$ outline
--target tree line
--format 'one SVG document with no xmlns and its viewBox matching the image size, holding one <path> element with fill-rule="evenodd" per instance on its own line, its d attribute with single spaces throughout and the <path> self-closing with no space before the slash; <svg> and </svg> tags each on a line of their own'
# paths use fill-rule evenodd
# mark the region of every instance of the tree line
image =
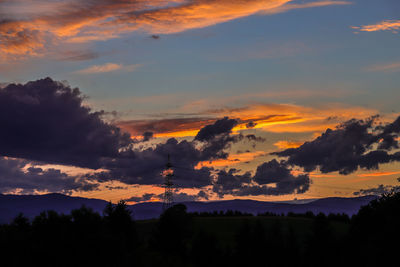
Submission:
<svg viewBox="0 0 400 267">
<path fill-rule="evenodd" d="M 101 215 L 86 207 L 74 210 L 68 216 L 52 211 L 43 212 L 31 221 L 22 215 L 17 216 L 11 223 L 0 226 L 0 253 L 2 266 L 196 266 L 355 266 L 387 266 L 396 256 L 400 234 L 400 193 L 387 194 L 365 206 L 351 218 L 343 214 L 331 214 L 327 216 L 321 213 L 316 215 L 309 212 L 304 214 L 289 214 L 285 216 L 267 213 L 254 216 L 250 214 L 231 211 L 211 213 L 188 213 L 184 205 L 178 204 L 165 211 L 158 220 L 143 222 L 135 222 L 130 211 L 124 202 L 113 204 L 109 203 Z M 209 225 L 202 225 L 203 220 L 211 220 L 215 217 L 219 217 L 227 224 L 240 221 L 232 232 L 232 239 L 225 239 Z M 307 229 L 299 226 L 308 224 Z"/>
</svg>

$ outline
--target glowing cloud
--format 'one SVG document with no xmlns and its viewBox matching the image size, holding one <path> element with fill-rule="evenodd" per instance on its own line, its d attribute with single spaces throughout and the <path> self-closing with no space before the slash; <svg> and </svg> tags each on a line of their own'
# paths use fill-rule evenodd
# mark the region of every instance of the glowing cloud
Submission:
<svg viewBox="0 0 400 267">
<path fill-rule="evenodd" d="M 154 137 L 191 137 L 196 135 L 200 128 L 208 124 L 215 122 L 218 118 L 225 117 L 236 119 L 239 124 L 232 129 L 234 133 L 251 129 L 260 129 L 267 132 L 273 132 L 277 133 L 288 132 L 296 133 L 307 132 L 314 132 L 319 133 L 329 128 L 334 128 L 337 124 L 353 118 L 365 118 L 377 114 L 376 110 L 359 107 L 347 107 L 333 104 L 328 106 L 314 107 L 305 107 L 296 105 L 280 104 L 259 104 L 240 108 L 226 108 L 215 110 L 209 110 L 199 114 L 205 116 L 198 118 L 168 119 L 162 120 L 141 120 L 121 121 L 117 123 L 118 127 L 130 133 L 134 136 L 139 136 L 147 131 L 153 132 Z M 337 114 L 333 118 L 332 114 Z"/>
<path fill-rule="evenodd" d="M 99 65 L 95 65 L 78 71 L 75 73 L 84 74 L 90 74 L 103 73 L 117 71 L 121 71 L 130 72 L 135 71 L 138 67 L 142 66 L 139 64 L 129 65 L 125 65 L 113 63 L 105 63 L 107 64 Z"/>
<path fill-rule="evenodd" d="M 400 20 L 385 20 L 376 24 L 366 25 L 358 27 L 357 26 L 351 27 L 354 29 L 365 32 L 387 31 L 391 31 L 395 33 L 400 29 Z"/>
<path fill-rule="evenodd" d="M 254 160 L 254 159 L 265 155 L 267 154 L 263 151 L 257 151 L 253 152 L 248 152 L 239 154 L 235 154 L 229 155 L 230 156 L 226 159 L 220 159 L 212 161 L 207 161 L 199 162 L 195 169 L 200 169 L 203 167 L 221 167 L 230 166 Z"/>
<path fill-rule="evenodd" d="M 304 143 L 302 142 L 285 141 L 279 141 L 273 144 L 275 145 L 275 146 L 281 149 L 296 148 L 302 145 Z"/>
<path fill-rule="evenodd" d="M 83 42 L 102 41 L 114 38 L 119 38 L 121 35 L 137 31 L 143 31 L 153 34 L 166 34 L 175 33 L 197 28 L 201 28 L 256 14 L 269 14 L 280 13 L 291 9 L 342 4 L 347 4 L 347 1 L 323 1 L 299 5 L 286 5 L 293 0 L 171 0 L 167 1 L 149 0 L 136 1 L 132 0 L 122 0 L 82 1 L 68 0 L 53 2 L 46 1 L 12 0 L 0 1 L 0 7 L 2 19 L 0 23 L 0 54 L 3 58 L 7 56 L 38 55 L 44 52 L 44 47 L 62 42 L 66 43 L 70 42 L 75 43 Z"/>
<path fill-rule="evenodd" d="M 396 171 L 392 172 L 381 172 L 367 173 L 356 175 L 359 177 L 378 177 L 385 176 L 396 175 L 400 174 L 400 171 Z"/>
</svg>

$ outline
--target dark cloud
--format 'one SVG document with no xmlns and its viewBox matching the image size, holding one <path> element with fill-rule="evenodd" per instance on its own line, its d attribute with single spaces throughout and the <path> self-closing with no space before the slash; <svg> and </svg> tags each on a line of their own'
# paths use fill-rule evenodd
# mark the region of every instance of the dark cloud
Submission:
<svg viewBox="0 0 400 267">
<path fill-rule="evenodd" d="M 143 134 L 143 140 L 144 142 L 148 141 L 152 139 L 154 135 L 153 132 L 148 132 L 148 131 L 144 133 Z"/>
<path fill-rule="evenodd" d="M 225 170 L 218 171 L 217 178 L 213 186 L 213 191 L 221 198 L 226 194 L 232 194 L 245 185 L 250 183 L 252 178 L 250 172 L 245 172 L 247 173 L 240 175 L 241 174 L 237 174 L 241 171 L 233 168 L 227 171 Z"/>
<path fill-rule="evenodd" d="M 22 84 L 10 84 L 0 90 L 0 127 L 7 130 L 0 131 L 0 155 L 46 162 L 93 168 L 102 167 L 102 159 L 118 157 L 120 149 L 128 146 L 131 142 L 129 135 L 122 133 L 120 129 L 103 121 L 101 117 L 103 112 L 92 112 L 90 108 L 83 105 L 83 97 L 77 88 L 72 88 L 62 83 L 48 78 Z"/>
<path fill-rule="evenodd" d="M 232 130 L 238 123 L 238 121 L 234 119 L 230 119 L 227 117 L 224 118 L 219 120 L 214 123 L 214 124 L 203 127 L 197 134 L 195 138 L 195 140 L 200 141 L 209 141 L 215 139 L 217 136 L 222 135 L 226 135 L 230 134 Z"/>
<path fill-rule="evenodd" d="M 161 174 L 165 168 L 165 166 L 169 154 L 173 166 L 175 175 L 173 180 L 177 187 L 184 187 L 195 188 L 210 185 L 212 180 L 211 173 L 212 169 L 204 167 L 196 171 L 195 166 L 201 161 L 209 159 L 213 155 L 209 155 L 208 152 L 197 148 L 195 143 L 184 140 L 179 142 L 176 139 L 172 138 L 165 142 L 143 150 L 136 149 L 124 152 L 120 154 L 119 158 L 107 162 L 104 167 L 107 171 L 89 176 L 89 178 L 102 181 L 119 180 L 128 184 L 163 184 L 163 178 Z"/>
<path fill-rule="evenodd" d="M 88 182 L 82 178 L 69 176 L 59 170 L 53 168 L 45 170 L 41 168 L 30 166 L 28 161 L 24 160 L 0 157 L 0 193 L 10 191 L 15 189 L 19 189 L 21 193 L 34 193 L 38 191 L 58 192 L 68 194 L 74 191 L 89 191 L 97 189 L 98 185 Z"/>
<path fill-rule="evenodd" d="M 260 142 L 264 142 L 267 140 L 264 138 L 256 136 L 253 134 L 249 134 L 244 137 L 246 138 L 250 141 Z"/>
<path fill-rule="evenodd" d="M 152 193 L 147 193 L 140 196 L 134 196 L 130 198 L 126 199 L 125 200 L 125 201 L 130 202 L 143 202 L 148 201 L 153 198 L 156 197 L 157 197 L 157 195 Z"/>
<path fill-rule="evenodd" d="M 232 169 L 227 172 L 221 170 L 218 174 L 218 178 L 213 187 L 213 191 L 218 194 L 219 197 L 223 197 L 223 195 L 228 194 L 236 196 L 261 195 L 280 195 L 296 193 L 300 194 L 308 191 L 311 181 L 308 174 L 303 174 L 296 176 L 291 174 L 291 172 L 285 162 L 279 162 L 275 159 L 259 165 L 254 176 L 253 177 L 249 171 L 242 175 L 238 174 L 239 170 Z"/>
<path fill-rule="evenodd" d="M 158 35 L 152 35 L 149 37 L 156 40 L 160 39 L 160 36 Z"/>
<path fill-rule="evenodd" d="M 195 195 L 184 193 L 186 192 L 179 192 L 177 189 L 176 192 L 173 194 L 174 202 L 185 202 L 192 201 L 205 200 L 203 199 L 208 200 L 208 195 L 204 191 L 200 190 L 198 194 L 193 194 Z M 159 194 L 147 193 L 140 196 L 134 196 L 125 200 L 125 201 L 132 202 L 145 202 L 151 200 L 152 198 L 157 199 L 162 202 L 164 195 L 165 194 Z"/>
<path fill-rule="evenodd" d="M 376 128 L 383 130 L 382 131 L 382 132 L 379 136 L 381 139 L 381 141 L 378 148 L 386 150 L 397 149 L 399 148 L 398 138 L 400 133 L 400 117 L 398 117 L 394 122 L 389 124 L 385 126 L 380 126 Z"/>
<path fill-rule="evenodd" d="M 377 169 L 380 164 L 387 163 L 400 160 L 400 152 L 390 154 L 389 150 L 396 147 L 399 130 L 399 118 L 393 123 L 383 126 L 374 126 L 376 117 L 366 120 L 351 120 L 341 125 L 334 130 L 329 129 L 324 133 L 313 141 L 307 142 L 297 148 L 288 149 L 281 152 L 272 153 L 281 157 L 287 157 L 287 163 L 291 165 L 296 165 L 302 167 L 308 172 L 313 171 L 319 168 L 321 172 L 325 173 L 337 171 L 341 174 L 349 174 L 361 168 L 366 169 Z M 376 150 L 374 146 L 379 146 Z"/>
<path fill-rule="evenodd" d="M 246 124 L 246 128 L 253 128 L 258 124 L 253 121 L 250 121 Z"/>
<path fill-rule="evenodd" d="M 59 180 L 66 184 L 64 190 L 92 190 L 91 183 L 117 180 L 126 184 L 159 185 L 164 182 L 162 175 L 168 156 L 170 156 L 174 171 L 173 183 L 175 188 L 201 188 L 213 185 L 213 191 L 221 197 L 226 194 L 239 195 L 248 194 L 287 194 L 295 192 L 302 193 L 308 189 L 310 181 L 307 175 L 292 176 L 286 162 L 270 161 L 259 166 L 254 176 L 249 172 L 242 174 L 236 169 L 218 171 L 209 167 L 195 168 L 201 162 L 227 158 L 230 145 L 246 139 L 252 141 L 265 141 L 253 135 L 232 134 L 232 129 L 238 124 L 238 120 L 226 118 L 215 120 L 201 128 L 196 136 L 192 141 L 170 138 L 165 142 L 146 147 L 137 145 L 140 141 L 131 139 L 129 135 L 122 133 L 120 128 L 104 121 L 105 112 L 93 112 L 90 108 L 83 105 L 84 98 L 78 88 L 74 89 L 65 84 L 47 78 L 25 84 L 10 84 L 0 90 L 0 124 L 5 131 L 0 131 L 0 156 L 22 158 L 29 162 L 38 162 L 53 163 L 91 168 L 101 168 L 105 171 L 83 176 L 89 183 L 83 183 L 75 177 L 69 177 L 56 170 L 29 169 L 25 174 L 29 176 L 42 177 L 38 187 L 47 188 L 59 189 L 53 185 Z M 364 157 L 364 165 L 371 165 L 370 158 L 381 157 L 381 161 L 386 160 L 384 155 L 371 154 Z M 143 141 L 148 141 L 153 135 L 153 131 L 143 131 Z M 203 190 L 197 198 L 207 199 L 208 195 Z M 192 119 L 194 124 L 204 124 L 206 120 Z M 182 193 L 181 198 L 193 198 Z M 366 144 L 373 143 L 364 137 Z M 47 176 L 51 174 L 54 176 L 52 180 Z M 388 132 L 394 132 L 388 128 Z"/>
<path fill-rule="evenodd" d="M 202 151 L 203 160 L 207 160 L 219 158 L 227 158 L 228 154 L 226 151 L 232 144 L 240 141 L 244 138 L 242 134 L 236 135 L 231 135 L 233 128 L 238 124 L 238 120 L 226 118 L 218 120 L 213 124 L 205 126 L 200 130 L 194 139 L 194 141 L 199 141 L 204 143 Z"/>
<path fill-rule="evenodd" d="M 393 192 L 400 192 L 400 186 L 394 186 L 384 185 L 382 184 L 375 188 L 364 189 L 360 189 L 359 191 L 353 193 L 353 195 L 358 196 L 365 196 L 374 195 L 379 196 Z"/>
</svg>

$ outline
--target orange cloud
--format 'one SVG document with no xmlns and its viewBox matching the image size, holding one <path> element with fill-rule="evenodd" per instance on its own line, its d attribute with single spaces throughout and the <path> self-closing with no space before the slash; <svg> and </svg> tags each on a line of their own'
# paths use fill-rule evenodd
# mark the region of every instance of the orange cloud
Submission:
<svg viewBox="0 0 400 267">
<path fill-rule="evenodd" d="M 128 0 L 84 1 L 66 0 L 59 2 L 20 0 L 5 0 L 0 2 L 0 8 L 6 16 L 0 23 L 0 41 L 1 55 L 34 55 L 40 52 L 45 53 L 44 46 L 54 43 L 83 42 L 106 40 L 119 37 L 123 34 L 138 31 L 143 31 L 153 34 L 167 34 L 180 32 L 196 28 L 201 28 L 221 23 L 256 14 L 270 14 L 283 12 L 289 9 L 342 4 L 346 1 L 329 1 L 317 2 L 305 5 L 293 5 L 288 8 L 282 8 L 293 0 L 168 0 L 164 1 L 154 0 Z"/>
<path fill-rule="evenodd" d="M 138 64 L 130 65 L 125 65 L 113 63 L 105 63 L 107 64 L 99 65 L 95 65 L 78 71 L 75 73 L 84 74 L 91 74 L 102 73 L 118 71 L 122 71 L 131 72 L 135 70 L 142 65 Z"/>
<path fill-rule="evenodd" d="M 352 4 L 352 2 L 346 1 L 332 1 L 329 0 L 325 1 L 319 1 L 306 3 L 296 4 L 287 4 L 274 9 L 268 10 L 261 13 L 266 14 L 274 14 L 279 13 L 286 12 L 293 9 L 309 8 L 318 7 L 322 7 L 336 5 L 348 5 Z"/>
<path fill-rule="evenodd" d="M 294 148 L 300 147 L 303 143 L 304 142 L 287 141 L 279 141 L 275 143 L 274 144 L 274 145 L 281 149 L 285 149 Z"/>
<path fill-rule="evenodd" d="M 227 159 L 220 159 L 213 161 L 207 161 L 199 162 L 195 168 L 196 169 L 200 169 L 203 167 L 220 167 L 236 165 L 237 164 L 251 161 L 258 157 L 260 157 L 265 155 L 267 154 L 263 151 L 258 151 L 254 152 L 250 152 L 238 154 L 234 154 L 230 155 Z"/>
<path fill-rule="evenodd" d="M 398 33 L 396 31 L 400 29 L 400 20 L 385 20 L 376 24 L 369 25 L 365 25 L 360 27 L 355 26 L 353 27 L 352 28 L 357 30 L 367 32 L 386 31 L 392 31 L 396 33 Z"/>
<path fill-rule="evenodd" d="M 149 131 L 153 132 L 155 137 L 180 137 L 195 136 L 200 129 L 206 125 L 214 123 L 217 119 L 197 118 L 181 118 L 176 119 L 152 120 L 137 120 L 123 121 L 117 122 L 118 127 L 119 127 L 125 131 L 130 133 L 134 136 L 140 136 L 145 132 Z"/>
<path fill-rule="evenodd" d="M 237 119 L 239 123 L 233 130 L 234 133 L 245 130 L 254 129 L 259 129 L 268 132 L 282 133 L 287 132 L 297 133 L 306 132 L 315 132 L 319 133 L 324 131 L 328 128 L 334 128 L 338 124 L 353 118 L 363 119 L 379 113 L 375 110 L 358 107 L 347 107 L 332 104 L 328 106 L 318 107 L 307 107 L 285 104 L 257 104 L 241 108 L 227 108 L 202 112 L 206 117 L 198 118 L 187 118 L 156 120 L 141 120 L 121 121 L 116 123 L 119 127 L 135 136 L 139 136 L 148 131 L 153 132 L 155 137 L 188 137 L 195 136 L 200 129 L 206 125 L 214 123 L 218 119 L 226 116 L 233 119 Z M 334 118 L 331 114 L 335 114 Z"/>
<path fill-rule="evenodd" d="M 383 172 L 367 173 L 356 175 L 359 177 L 376 177 L 387 176 L 400 174 L 400 171 L 396 171 L 392 172 Z"/>
</svg>

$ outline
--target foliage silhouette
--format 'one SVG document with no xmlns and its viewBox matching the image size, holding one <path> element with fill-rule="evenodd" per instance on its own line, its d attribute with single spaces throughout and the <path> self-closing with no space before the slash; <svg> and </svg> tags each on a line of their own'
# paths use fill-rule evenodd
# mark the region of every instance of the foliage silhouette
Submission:
<svg viewBox="0 0 400 267">
<path fill-rule="evenodd" d="M 350 220 L 347 215 L 341 214 L 314 214 L 310 212 L 303 214 L 276 215 L 267 212 L 256 216 L 233 211 L 189 214 L 184 205 L 178 204 L 165 211 L 158 220 L 134 222 L 130 211 L 124 201 L 116 204 L 109 203 L 101 215 L 84 206 L 66 215 L 51 211 L 44 211 L 30 221 L 20 213 L 10 224 L 0 225 L 0 254 L 3 266 L 126 266 L 203 266 L 351 266 L 384 266 L 389 264 L 398 250 L 398 246 L 392 242 L 400 239 L 400 193 L 392 193 L 383 196 L 364 207 Z"/>
</svg>

